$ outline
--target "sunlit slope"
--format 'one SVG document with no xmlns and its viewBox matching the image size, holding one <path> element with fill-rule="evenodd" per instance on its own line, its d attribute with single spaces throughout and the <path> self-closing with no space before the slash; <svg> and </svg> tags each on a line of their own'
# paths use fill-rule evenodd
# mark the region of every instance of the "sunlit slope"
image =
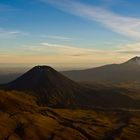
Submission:
<svg viewBox="0 0 140 140">
<path fill-rule="evenodd" d="M 135 140 L 139 140 L 140 136 L 139 132 L 140 126 L 140 113 L 138 112 L 117 111 L 93 110 L 66 109 L 54 109 L 46 107 L 42 107 L 38 106 L 35 102 L 35 98 L 31 96 L 15 92 L 8 92 L 0 91 L 0 140 L 32 140 L 30 139 L 37 140 L 72 140 L 70 139 L 77 140 L 90 140 L 113 139 L 120 140 L 124 139 L 129 140 L 133 140 L 134 137 Z"/>
</svg>

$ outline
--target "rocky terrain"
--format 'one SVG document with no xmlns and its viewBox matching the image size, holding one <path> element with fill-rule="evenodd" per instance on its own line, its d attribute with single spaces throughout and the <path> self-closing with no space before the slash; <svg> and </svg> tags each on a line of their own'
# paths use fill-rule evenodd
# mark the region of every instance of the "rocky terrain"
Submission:
<svg viewBox="0 0 140 140">
<path fill-rule="evenodd" d="M 10 92 L 0 91 L 0 133 L 0 140 L 31 140 L 29 139 L 37 140 L 69 140 L 73 139 L 74 140 L 95 140 L 93 139 L 102 140 L 123 140 L 121 139 L 133 140 L 131 139 L 139 140 L 140 136 L 140 112 L 137 110 L 130 111 L 114 110 L 94 109 L 92 110 L 70 109 L 56 109 L 48 107 L 42 107 L 36 104 L 35 99 L 33 96 L 26 95 L 22 93 L 14 92 Z"/>
</svg>

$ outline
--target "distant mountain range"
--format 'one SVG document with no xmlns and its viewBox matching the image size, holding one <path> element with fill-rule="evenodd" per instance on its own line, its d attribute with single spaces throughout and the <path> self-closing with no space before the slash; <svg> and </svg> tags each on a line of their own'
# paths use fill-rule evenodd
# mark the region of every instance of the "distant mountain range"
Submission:
<svg viewBox="0 0 140 140">
<path fill-rule="evenodd" d="M 124 63 L 118 64 L 112 64 L 99 67 L 83 70 L 76 70 L 68 71 L 64 71 L 61 73 L 73 80 L 78 81 L 98 82 L 109 82 L 113 83 L 128 82 L 140 82 L 140 57 L 135 57 L 131 59 Z"/>
<path fill-rule="evenodd" d="M 100 86 L 97 90 L 91 87 L 85 86 L 71 80 L 61 74 L 52 68 L 48 66 L 36 66 L 15 80 L 7 84 L 1 85 L 1 89 L 7 90 L 9 91 L 13 90 L 22 92 L 26 94 L 34 96 L 36 99 L 38 104 L 45 106 L 47 105 L 47 106 L 59 108 L 61 107 L 66 108 L 93 108 L 97 107 L 102 108 L 140 108 L 140 102 L 137 100 L 135 100 L 126 95 L 122 94 L 122 90 L 120 89 L 105 89 L 101 87 Z"/>
<path fill-rule="evenodd" d="M 132 82 L 132 83 L 136 82 L 140 82 L 139 74 L 140 72 L 140 57 L 136 57 L 138 56 L 135 57 L 131 59 L 126 62 L 119 64 L 111 64 L 98 67 L 82 70 L 81 70 L 61 71 L 61 73 L 70 79 L 75 80 L 73 81 L 88 82 L 100 82 L 117 83 L 121 83 Z M 2 74 L 0 71 L 0 83 L 6 83 L 12 81 L 23 74 L 23 71 L 18 71 L 12 73 L 12 72 L 7 74 L 2 72 Z"/>
</svg>

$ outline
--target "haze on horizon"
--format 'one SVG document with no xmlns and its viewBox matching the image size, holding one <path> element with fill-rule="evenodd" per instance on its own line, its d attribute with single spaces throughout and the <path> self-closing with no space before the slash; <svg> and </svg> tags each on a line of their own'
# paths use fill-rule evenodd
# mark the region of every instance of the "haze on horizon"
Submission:
<svg viewBox="0 0 140 140">
<path fill-rule="evenodd" d="M 136 0 L 126 0 L 128 1 L 120 0 L 81 0 L 11 0 L 9 1 L 1 0 L 0 4 L 0 67 L 29 67 L 40 64 L 41 65 L 49 65 L 59 69 L 80 69 L 93 67 L 113 63 L 121 63 L 135 56 L 140 54 L 140 21 L 139 8 L 140 2 Z"/>
</svg>

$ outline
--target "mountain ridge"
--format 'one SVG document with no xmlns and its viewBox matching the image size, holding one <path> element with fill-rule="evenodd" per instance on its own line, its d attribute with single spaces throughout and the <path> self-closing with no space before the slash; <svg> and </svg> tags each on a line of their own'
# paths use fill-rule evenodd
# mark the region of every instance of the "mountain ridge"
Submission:
<svg viewBox="0 0 140 140">
<path fill-rule="evenodd" d="M 140 61 L 140 57 L 135 57 L 123 63 L 119 64 L 111 64 L 98 67 L 82 70 L 65 71 L 61 72 L 63 74 L 69 78 L 76 81 L 80 81 L 99 82 L 110 82 L 114 83 L 125 82 L 140 82 L 139 74 L 140 72 L 140 67 L 139 63 Z"/>
<path fill-rule="evenodd" d="M 132 58 L 124 63 L 122 64 L 129 64 L 140 65 L 140 57 L 138 56 L 136 56 Z"/>
</svg>

